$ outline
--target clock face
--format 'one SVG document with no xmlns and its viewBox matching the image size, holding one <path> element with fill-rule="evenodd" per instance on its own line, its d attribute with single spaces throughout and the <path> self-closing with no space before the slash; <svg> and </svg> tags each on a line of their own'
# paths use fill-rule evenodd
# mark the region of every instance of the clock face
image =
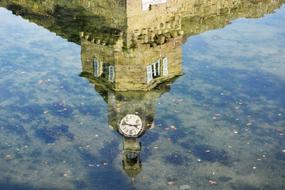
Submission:
<svg viewBox="0 0 285 190">
<path fill-rule="evenodd" d="M 141 118 L 139 116 L 132 114 L 128 114 L 120 121 L 119 128 L 119 132 L 126 137 L 138 137 L 141 133 L 143 130 L 143 126 Z"/>
</svg>

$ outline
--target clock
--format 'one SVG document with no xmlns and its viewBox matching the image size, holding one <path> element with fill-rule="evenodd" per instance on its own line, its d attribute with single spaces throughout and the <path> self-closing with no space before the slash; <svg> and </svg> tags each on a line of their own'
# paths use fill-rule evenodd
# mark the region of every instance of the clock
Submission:
<svg viewBox="0 0 285 190">
<path fill-rule="evenodd" d="M 144 128 L 143 125 L 142 120 L 138 115 L 132 114 L 127 114 L 126 116 L 122 118 L 119 124 L 119 131 L 123 136 L 128 137 L 133 137 L 133 138 L 137 137 L 142 133 Z"/>
</svg>

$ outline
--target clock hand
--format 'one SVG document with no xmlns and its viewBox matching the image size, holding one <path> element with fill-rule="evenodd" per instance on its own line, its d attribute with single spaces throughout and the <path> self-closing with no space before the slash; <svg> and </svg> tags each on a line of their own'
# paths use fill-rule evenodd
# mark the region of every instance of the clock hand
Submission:
<svg viewBox="0 0 285 190">
<path fill-rule="evenodd" d="M 128 125 L 136 128 L 137 129 L 138 129 L 138 125 L 126 124 Z"/>
</svg>

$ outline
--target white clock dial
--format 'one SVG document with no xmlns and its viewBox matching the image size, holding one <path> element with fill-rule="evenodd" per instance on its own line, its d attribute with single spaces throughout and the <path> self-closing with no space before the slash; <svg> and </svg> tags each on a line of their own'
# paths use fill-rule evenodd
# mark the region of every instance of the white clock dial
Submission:
<svg viewBox="0 0 285 190">
<path fill-rule="evenodd" d="M 143 126 L 141 118 L 137 115 L 133 114 L 128 114 L 120 121 L 119 128 L 119 132 L 123 135 L 127 137 L 138 137 L 141 133 L 143 130 Z"/>
</svg>

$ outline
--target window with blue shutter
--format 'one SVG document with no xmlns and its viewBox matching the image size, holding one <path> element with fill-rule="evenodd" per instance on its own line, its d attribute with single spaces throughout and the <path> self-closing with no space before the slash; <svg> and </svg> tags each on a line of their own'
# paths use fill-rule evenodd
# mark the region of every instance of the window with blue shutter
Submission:
<svg viewBox="0 0 285 190">
<path fill-rule="evenodd" d="M 152 64 L 147 66 L 147 83 L 148 83 L 154 79 L 155 78 L 157 78 L 161 76 L 161 62 L 162 61 L 158 60 Z"/>
</svg>

